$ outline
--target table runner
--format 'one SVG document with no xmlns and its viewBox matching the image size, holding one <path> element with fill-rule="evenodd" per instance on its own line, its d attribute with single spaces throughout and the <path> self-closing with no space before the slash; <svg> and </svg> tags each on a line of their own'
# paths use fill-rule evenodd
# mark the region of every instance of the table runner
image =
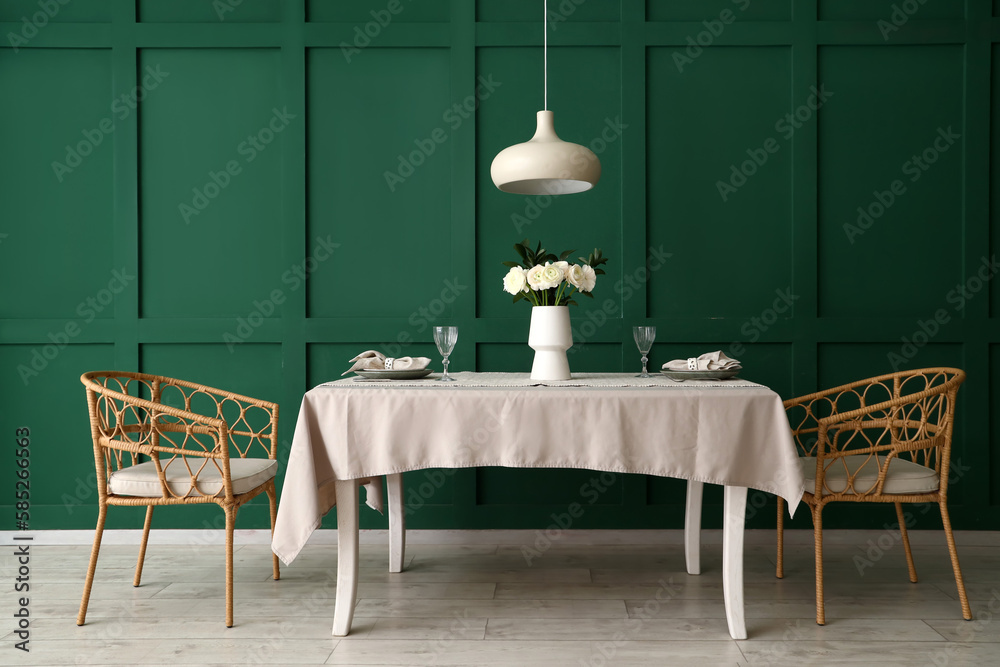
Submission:
<svg viewBox="0 0 1000 667">
<path fill-rule="evenodd" d="M 384 383 L 344 380 L 316 387 L 305 394 L 296 424 L 272 548 L 287 565 L 293 560 L 336 501 L 333 481 L 337 480 L 377 478 L 368 488 L 367 504 L 381 511 L 381 476 L 410 470 L 491 466 L 543 468 L 579 468 L 612 472 L 646 474 L 758 489 L 784 497 L 793 511 L 806 488 L 780 397 L 770 389 L 752 383 L 728 381 L 717 387 L 696 380 L 677 384 L 658 376 L 656 385 L 643 387 L 577 386 L 474 386 L 477 374 L 462 374 L 453 387 L 437 382 Z M 525 374 L 507 374 L 511 383 L 528 379 Z M 633 378 L 628 374 L 617 374 L 620 383 Z M 574 381 L 588 383 L 588 379 L 577 376 Z"/>
<path fill-rule="evenodd" d="M 320 387 L 331 387 L 369 385 L 378 385 L 392 387 L 421 387 L 429 389 L 450 389 L 470 387 L 528 387 L 537 386 L 560 387 L 613 387 L 617 388 L 638 387 L 721 387 L 725 388 L 740 387 L 765 387 L 756 383 L 738 378 L 722 380 L 673 380 L 662 374 L 655 373 L 646 378 L 620 373 L 577 373 L 569 380 L 536 380 L 523 373 L 492 373 L 460 372 L 451 374 L 455 382 L 438 382 L 439 374 L 433 374 L 424 378 L 407 380 L 388 380 L 359 377 L 351 377 L 321 384 Z"/>
</svg>

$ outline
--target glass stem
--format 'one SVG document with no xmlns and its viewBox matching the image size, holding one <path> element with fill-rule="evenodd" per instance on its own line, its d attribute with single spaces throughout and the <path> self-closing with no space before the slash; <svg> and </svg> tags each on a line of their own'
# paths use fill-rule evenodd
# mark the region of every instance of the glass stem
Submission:
<svg viewBox="0 0 1000 667">
<path fill-rule="evenodd" d="M 444 373 L 443 377 L 447 378 L 448 376 L 449 378 L 448 372 L 449 360 L 447 354 L 443 359 Z"/>
<path fill-rule="evenodd" d="M 644 376 L 648 375 L 647 367 L 648 357 L 644 354 L 642 357 L 642 363 L 643 367 L 642 369 L 642 373 Z"/>
</svg>

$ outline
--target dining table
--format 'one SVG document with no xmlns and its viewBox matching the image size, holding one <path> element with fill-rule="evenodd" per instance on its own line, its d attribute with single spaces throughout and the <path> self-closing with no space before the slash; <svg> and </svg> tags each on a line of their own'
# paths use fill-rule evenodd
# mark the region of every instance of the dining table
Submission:
<svg viewBox="0 0 1000 667">
<path fill-rule="evenodd" d="M 780 396 L 768 387 L 740 378 L 677 381 L 656 372 L 645 378 L 623 373 L 576 373 L 567 381 L 533 381 L 527 373 L 454 372 L 455 382 L 440 382 L 437 375 L 412 380 L 378 380 L 355 377 L 323 383 L 305 393 L 297 418 L 272 539 L 272 550 L 287 565 L 292 562 L 329 511 L 336 506 L 338 554 L 333 636 L 349 634 L 357 598 L 359 566 L 359 486 L 367 486 L 366 503 L 383 512 L 382 479 L 386 480 L 389 526 L 389 572 L 402 572 L 406 539 L 402 473 L 413 470 L 497 466 L 516 468 L 565 468 L 687 479 L 685 554 L 688 574 L 698 574 L 702 491 L 704 483 L 724 486 L 723 559 L 723 594 L 730 635 L 735 639 L 747 638 L 743 598 L 743 549 L 747 488 L 757 489 L 783 497 L 793 513 L 805 490 L 805 482 Z"/>
</svg>

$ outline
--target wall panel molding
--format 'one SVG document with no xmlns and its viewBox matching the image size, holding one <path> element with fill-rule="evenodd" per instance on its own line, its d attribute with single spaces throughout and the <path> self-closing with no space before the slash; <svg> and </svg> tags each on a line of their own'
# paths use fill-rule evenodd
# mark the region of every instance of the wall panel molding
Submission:
<svg viewBox="0 0 1000 667">
<path fill-rule="evenodd" d="M 429 329 L 435 322 L 460 326 L 454 369 L 524 370 L 529 309 L 511 305 L 498 286 L 513 243 L 527 236 L 561 249 L 602 247 L 612 261 L 595 297 L 573 313 L 578 339 L 570 362 L 576 370 L 632 370 L 639 363 L 629 329 L 639 322 L 659 327 L 652 363 L 720 348 L 744 359 L 748 374 L 787 396 L 890 370 L 903 353 L 903 367 L 955 364 L 970 372 L 960 397 L 955 459 L 968 468 L 950 490 L 955 527 L 1000 530 L 1000 460 L 996 435 L 1000 293 L 990 280 L 960 300 L 950 297 L 996 249 L 997 229 L 1000 13 L 986 0 L 930 0 L 901 22 L 890 0 L 631 0 L 551 6 L 549 98 L 562 137 L 597 148 L 605 170 L 599 188 L 574 198 L 526 198 L 497 193 L 488 176 L 497 149 L 529 139 L 542 101 L 540 4 L 534 0 L 423 0 L 392 14 L 384 1 L 248 0 L 221 12 L 212 3 L 75 0 L 22 41 L 0 40 L 0 86 L 20 96 L 0 111 L 10 157 L 0 167 L 0 280 L 0 356 L 11 393 L 0 436 L 27 424 L 57 457 L 35 460 L 37 528 L 91 529 L 96 515 L 80 372 L 111 366 L 173 374 L 281 401 L 283 463 L 303 391 L 339 374 L 348 356 L 367 347 L 437 358 Z M 542 528 L 584 494 L 585 472 L 460 470 L 439 485 L 436 471 L 408 473 L 414 509 L 408 523 L 417 528 Z M 624 476 L 580 519 L 580 528 L 677 528 L 683 524 L 683 482 Z M 905 162 L 934 144 L 938 128 L 950 125 L 962 136 L 853 242 L 843 229 L 899 178 Z M 50 167 L 106 117 L 113 127 L 62 183 Z M 231 161 L 241 169 L 189 224 L 177 208 Z M 0 7 L 0 35 L 19 35 L 38 6 L 33 0 L 13 0 Z M 830 514 L 831 525 L 879 528 L 893 516 L 847 506 Z M 250 161 L 238 146 L 267 127 L 275 110 L 295 117 Z M 114 101 L 129 97 L 159 60 L 171 74 L 126 112 Z M 99 299 L 114 270 L 136 276 L 90 319 L 87 298 Z M 773 499 L 751 496 L 750 527 L 774 526 Z M 738 186 L 728 180 L 770 140 L 779 147 Z M 942 308 L 949 320 L 909 357 L 904 348 Z M 721 494 L 708 490 L 705 526 L 719 526 Z M 122 511 L 110 519 L 118 529 L 141 526 L 142 514 Z M 266 527 L 266 511 L 252 505 L 241 527 Z M 802 110 L 824 83 L 835 94 L 818 109 Z M 366 512 L 363 526 L 384 527 L 385 518 Z M 669 254 L 662 270 L 649 271 L 655 253 Z M 198 520 L 213 528 L 218 517 L 208 510 Z M 736 188 L 724 200 L 718 183 Z M 810 525 L 803 512 L 792 525 Z"/>
</svg>

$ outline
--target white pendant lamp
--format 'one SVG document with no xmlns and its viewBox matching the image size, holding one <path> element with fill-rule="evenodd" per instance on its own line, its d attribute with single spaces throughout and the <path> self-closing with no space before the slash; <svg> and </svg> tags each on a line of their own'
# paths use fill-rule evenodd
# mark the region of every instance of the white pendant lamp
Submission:
<svg viewBox="0 0 1000 667">
<path fill-rule="evenodd" d="M 547 0 L 545 0 L 544 74 L 544 109 L 536 114 L 536 132 L 529 141 L 511 146 L 501 151 L 494 159 L 491 166 L 491 176 L 496 187 L 502 191 L 515 194 L 536 195 L 548 194 L 552 195 L 577 193 L 589 190 L 597 184 L 601 175 L 601 165 L 596 155 L 586 147 L 561 140 L 555 132 L 553 112 L 547 109 Z"/>
</svg>

